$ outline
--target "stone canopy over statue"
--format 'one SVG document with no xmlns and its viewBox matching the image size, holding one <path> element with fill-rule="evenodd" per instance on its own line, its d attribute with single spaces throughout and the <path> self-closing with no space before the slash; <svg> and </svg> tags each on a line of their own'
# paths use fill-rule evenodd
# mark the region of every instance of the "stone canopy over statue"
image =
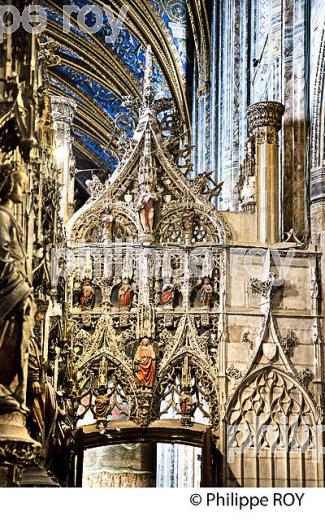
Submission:
<svg viewBox="0 0 325 520">
<path fill-rule="evenodd" d="M 26 190 L 27 178 L 26 173 L 18 168 L 14 170 L 8 166 L 1 166 L 0 185 L 0 415 L 11 413 L 15 411 L 25 412 L 25 402 L 29 341 L 33 323 L 33 310 L 32 289 L 28 279 L 26 263 L 26 256 L 22 239 L 21 231 L 13 215 L 15 204 L 22 203 Z"/>
</svg>

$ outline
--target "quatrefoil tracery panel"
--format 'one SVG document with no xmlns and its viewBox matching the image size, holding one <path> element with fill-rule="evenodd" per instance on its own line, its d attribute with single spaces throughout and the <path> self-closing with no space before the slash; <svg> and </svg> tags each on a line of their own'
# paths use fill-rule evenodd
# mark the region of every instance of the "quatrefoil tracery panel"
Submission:
<svg viewBox="0 0 325 520">
<path fill-rule="evenodd" d="M 176 214 L 171 214 L 161 222 L 159 230 L 160 234 L 160 239 L 162 243 L 176 243 L 180 244 L 184 243 L 184 233 L 182 215 Z M 196 216 L 193 221 L 192 243 L 211 243 L 215 242 L 213 233 L 210 225 L 206 217 Z"/>
</svg>

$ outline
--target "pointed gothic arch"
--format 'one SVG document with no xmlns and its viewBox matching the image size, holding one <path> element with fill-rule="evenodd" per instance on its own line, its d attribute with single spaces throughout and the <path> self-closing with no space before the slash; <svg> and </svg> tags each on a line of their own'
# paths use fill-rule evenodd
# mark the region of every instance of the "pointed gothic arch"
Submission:
<svg viewBox="0 0 325 520">
<path fill-rule="evenodd" d="M 182 397 L 184 385 L 184 363 L 188 358 L 188 383 L 189 393 L 193 399 L 192 406 L 193 406 L 192 417 L 196 423 L 205 422 L 216 431 L 218 427 L 219 417 L 218 380 L 211 377 L 211 373 L 202 364 L 202 360 L 191 353 L 186 352 L 176 357 L 169 365 L 168 369 L 161 373 L 156 388 L 156 395 L 159 402 L 159 408 L 158 417 L 163 418 L 170 408 L 176 411 L 179 417 L 181 416 L 180 403 Z M 198 420 L 196 415 L 197 409 L 202 419 Z"/>
<path fill-rule="evenodd" d="M 312 170 L 322 167 L 325 157 L 325 142 L 324 138 L 325 118 L 325 45 L 325 29 L 323 29 L 320 46 L 317 64 L 317 68 L 315 86 L 313 96 L 313 113 L 311 133 L 311 164 Z"/>
<path fill-rule="evenodd" d="M 241 486 L 249 487 L 255 485 L 263 486 L 268 478 L 272 480 L 274 486 L 285 486 L 294 480 L 297 487 L 304 486 L 306 479 L 313 481 L 317 484 L 321 478 L 321 474 L 318 456 L 319 452 L 319 434 L 316 410 L 312 400 L 293 375 L 285 372 L 279 368 L 271 364 L 252 372 L 240 383 L 228 405 L 226 414 L 227 430 L 227 438 L 228 480 L 230 475 L 234 476 Z M 245 474 L 242 472 L 245 465 Z"/>
</svg>

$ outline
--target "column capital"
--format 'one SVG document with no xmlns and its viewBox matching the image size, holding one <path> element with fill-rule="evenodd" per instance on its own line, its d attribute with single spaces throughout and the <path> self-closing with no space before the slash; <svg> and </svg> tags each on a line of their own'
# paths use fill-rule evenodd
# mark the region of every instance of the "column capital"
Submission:
<svg viewBox="0 0 325 520">
<path fill-rule="evenodd" d="M 256 103 L 248 107 L 247 114 L 249 129 L 251 133 L 262 127 L 273 127 L 277 132 L 280 131 L 282 124 L 282 117 L 284 113 L 285 109 L 284 105 L 279 102 L 273 101 L 265 101 Z"/>
<path fill-rule="evenodd" d="M 310 194 L 311 204 L 318 203 L 321 201 L 324 203 L 325 197 L 325 165 L 311 169 L 310 184 Z"/>
<path fill-rule="evenodd" d="M 65 123 L 72 124 L 75 110 L 77 105 L 75 101 L 63 96 L 52 96 L 51 98 L 52 114 L 53 120 Z"/>
</svg>

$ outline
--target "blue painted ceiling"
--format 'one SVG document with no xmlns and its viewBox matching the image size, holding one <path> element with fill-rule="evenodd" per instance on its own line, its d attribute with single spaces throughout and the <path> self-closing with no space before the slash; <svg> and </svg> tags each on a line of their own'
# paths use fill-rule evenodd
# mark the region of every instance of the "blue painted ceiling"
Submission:
<svg viewBox="0 0 325 520">
<path fill-rule="evenodd" d="M 132 110 L 123 106 L 123 96 L 140 97 L 144 78 L 145 50 L 150 38 L 156 37 L 158 42 L 170 50 L 169 64 L 161 51 L 157 52 L 154 46 L 154 84 L 157 98 L 166 97 L 173 97 L 178 110 L 180 103 L 180 92 L 186 89 L 186 74 L 188 70 L 187 40 L 189 27 L 186 0 L 141 0 L 142 9 L 146 9 L 158 26 L 152 27 L 152 21 L 143 22 L 143 32 L 140 25 L 136 25 L 137 17 L 127 19 L 115 41 L 106 43 L 105 38 L 112 31 L 106 16 L 102 27 L 96 35 L 88 34 L 81 30 L 73 14 L 70 34 L 64 34 L 62 6 L 68 4 L 68 0 L 42 1 L 48 16 L 47 36 L 57 41 L 60 46 L 58 53 L 61 59 L 59 64 L 49 69 L 49 81 L 50 93 L 72 97 L 78 103 L 74 123 L 74 146 L 86 156 L 97 166 L 101 168 L 106 167 L 108 177 L 118 164 L 118 155 L 116 147 L 116 132 L 121 129 L 131 138 L 136 122 L 136 117 Z M 101 2 L 82 0 L 70 0 L 71 5 L 84 6 Z M 113 1 L 105 2 L 117 12 L 122 4 Z M 86 17 L 86 24 L 93 25 L 92 14 Z M 135 11 L 141 7 L 132 5 Z"/>
</svg>

